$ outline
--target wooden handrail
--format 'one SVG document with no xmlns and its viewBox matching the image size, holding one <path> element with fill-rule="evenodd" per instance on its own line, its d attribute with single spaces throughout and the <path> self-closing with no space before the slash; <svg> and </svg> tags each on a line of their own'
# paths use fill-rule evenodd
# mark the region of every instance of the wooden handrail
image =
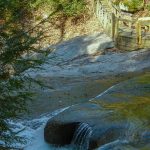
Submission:
<svg viewBox="0 0 150 150">
<path fill-rule="evenodd" d="M 143 25 L 149 25 L 150 27 L 150 17 L 141 17 L 143 18 L 138 18 L 138 22 L 142 23 L 140 24 Z"/>
<path fill-rule="evenodd" d="M 129 20 L 131 19 L 118 18 L 119 21 L 132 23 L 136 23 L 138 21 L 135 19 Z"/>
<path fill-rule="evenodd" d="M 143 43 L 142 36 L 142 31 L 147 32 L 148 29 L 150 32 L 150 17 L 137 18 L 133 18 L 132 15 L 130 16 L 127 15 L 122 13 L 121 10 L 114 5 L 110 0 L 97 0 L 98 4 L 98 8 L 97 6 L 98 12 L 100 11 L 101 13 L 97 15 L 101 18 L 101 23 L 104 28 L 105 31 L 106 29 L 106 33 L 107 33 L 115 40 L 113 41 L 117 41 L 117 40 L 120 35 L 120 29 L 124 29 L 124 27 L 129 28 L 131 28 L 131 31 L 136 31 L 137 47 L 141 48 Z M 109 28 L 107 28 L 107 24 L 110 27 L 110 23 L 111 25 L 111 33 Z M 102 7 L 106 5 L 107 5 L 105 9 L 105 6 L 104 8 Z M 145 27 L 146 25 L 146 29 L 145 31 Z M 106 8 L 109 7 L 108 9 Z M 108 13 L 105 13 L 106 12 Z"/>
</svg>

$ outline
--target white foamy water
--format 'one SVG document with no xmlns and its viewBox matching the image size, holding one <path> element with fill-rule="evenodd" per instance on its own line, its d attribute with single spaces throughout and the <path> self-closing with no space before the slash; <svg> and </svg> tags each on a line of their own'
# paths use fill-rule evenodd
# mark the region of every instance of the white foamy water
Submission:
<svg viewBox="0 0 150 150">
<path fill-rule="evenodd" d="M 50 114 L 44 115 L 37 119 L 31 120 L 33 121 L 28 121 L 20 123 L 18 123 L 19 126 L 23 128 L 25 127 L 25 130 L 20 133 L 21 136 L 27 138 L 27 142 L 28 141 L 26 145 L 21 145 L 26 148 L 23 149 L 26 150 L 71 150 L 73 149 L 70 144 L 70 146 L 58 148 L 57 146 L 57 148 L 51 145 L 47 144 L 44 140 L 44 126 L 47 121 L 60 113 L 69 108 L 70 107 L 68 107 L 61 109 L 57 110 Z M 89 101 L 91 101 L 96 98 L 98 98 L 102 96 L 108 92 L 116 86 L 114 85 L 109 88 L 92 99 Z M 20 144 L 19 147 L 21 147 Z"/>
<path fill-rule="evenodd" d="M 73 144 L 65 147 L 55 147 L 49 144 L 44 141 L 44 128 L 47 121 L 52 118 L 71 107 L 71 106 L 68 107 L 64 107 L 66 108 L 59 109 L 51 113 L 47 114 L 45 114 L 36 119 L 30 120 L 17 121 L 13 121 L 9 120 L 9 122 L 12 127 L 13 131 L 17 132 L 19 131 L 18 135 L 26 139 L 26 143 L 24 144 L 16 143 L 11 146 L 14 147 L 25 150 L 71 150 L 75 149 L 77 150 L 74 146 L 73 148 Z M 115 87 L 115 86 L 116 85 L 112 86 L 106 90 L 90 100 L 91 101 L 102 96 L 111 90 Z M 90 134 L 92 133 L 90 132 L 89 132 Z M 106 144 L 105 146 L 107 147 Z M 73 106 L 75 106 L 74 104 Z M 2 142 L 1 140 L 0 142 Z"/>
<path fill-rule="evenodd" d="M 9 122 L 12 127 L 13 131 L 21 131 L 18 134 L 19 136 L 24 138 L 26 139 L 26 143 L 24 144 L 16 143 L 11 146 L 14 147 L 26 150 L 53 150 L 57 149 L 66 150 L 69 148 L 57 148 L 52 146 L 48 144 L 44 141 L 44 127 L 47 121 L 55 116 L 69 108 L 70 107 L 66 107 L 61 109 L 60 109 L 53 112 L 52 113 L 43 115 L 37 119 L 23 121 L 17 122 L 19 121 L 9 121 Z"/>
<path fill-rule="evenodd" d="M 94 99 L 99 98 L 110 91 L 111 90 L 117 85 L 119 85 L 117 84 L 115 85 L 114 85 L 105 90 L 105 91 L 101 93 L 95 97 L 89 100 L 89 101 L 96 100 Z"/>
<path fill-rule="evenodd" d="M 91 136 L 92 132 L 92 128 L 86 123 L 80 123 L 76 131 L 75 132 L 71 143 L 73 144 L 71 145 L 76 145 L 78 149 L 79 150 L 88 150 L 89 144 L 89 140 Z"/>
</svg>

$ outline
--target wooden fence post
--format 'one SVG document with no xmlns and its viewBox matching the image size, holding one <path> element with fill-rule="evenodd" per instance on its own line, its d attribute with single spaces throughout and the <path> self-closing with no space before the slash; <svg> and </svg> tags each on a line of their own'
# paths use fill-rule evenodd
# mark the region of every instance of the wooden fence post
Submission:
<svg viewBox="0 0 150 150">
<path fill-rule="evenodd" d="M 111 20 L 111 25 L 112 27 L 111 32 L 111 36 L 114 41 L 115 39 L 115 18 L 116 20 L 114 13 L 112 13 L 111 17 L 112 15 Z"/>
<path fill-rule="evenodd" d="M 119 31 L 119 20 L 116 16 L 115 19 L 115 31 L 114 38 L 117 44 L 118 33 Z"/>
<path fill-rule="evenodd" d="M 142 44 L 142 34 L 141 25 L 139 21 L 137 21 L 136 29 L 137 41 L 138 47 L 140 48 Z"/>
</svg>

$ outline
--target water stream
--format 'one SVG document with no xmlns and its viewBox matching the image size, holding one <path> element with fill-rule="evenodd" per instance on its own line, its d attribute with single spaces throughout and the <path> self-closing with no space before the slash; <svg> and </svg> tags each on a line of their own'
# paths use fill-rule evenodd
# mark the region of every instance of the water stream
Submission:
<svg viewBox="0 0 150 150">
<path fill-rule="evenodd" d="M 80 123 L 79 126 L 75 132 L 72 140 L 71 144 L 76 146 L 76 149 L 81 150 L 87 150 L 89 146 L 89 139 L 92 133 L 92 129 L 88 124 L 84 123 Z"/>
<path fill-rule="evenodd" d="M 68 109 L 70 107 L 64 107 L 66 108 L 59 109 L 51 113 L 45 114 L 44 114 L 38 118 L 37 119 L 29 120 L 17 121 L 19 120 L 13 121 L 9 121 L 10 125 L 13 127 L 13 131 L 22 131 L 20 132 L 19 132 L 18 136 L 25 138 L 25 143 L 19 144 L 21 143 L 15 143 L 12 145 L 11 146 L 19 149 L 24 148 L 24 150 L 48 150 L 50 149 L 50 145 L 45 142 L 44 139 L 44 127 L 47 121 L 52 118 L 59 114 L 60 113 Z"/>
<path fill-rule="evenodd" d="M 96 100 L 94 99 L 99 98 L 108 92 L 112 89 L 117 85 L 119 85 L 117 84 L 115 85 L 114 85 L 110 87 L 95 97 L 89 100 L 89 101 Z"/>
<path fill-rule="evenodd" d="M 97 101 L 100 105 L 104 105 L 108 109 L 112 109 L 116 110 L 120 115 L 118 116 L 114 115 L 120 119 L 126 117 L 134 123 L 130 125 L 124 139 L 118 139 L 114 141 L 105 144 L 101 146 L 98 150 L 117 150 L 113 148 L 119 146 L 123 149 L 120 150 L 125 150 L 121 147 L 128 145 L 128 141 L 132 141 L 140 130 L 144 133 L 142 139 L 150 140 L 150 136 L 149 131 L 149 126 L 146 126 L 146 122 L 149 118 L 149 99 L 149 93 L 150 89 L 149 86 L 150 84 L 148 80 L 149 75 L 137 79 L 137 81 L 133 80 L 128 82 L 122 86 L 121 82 L 110 86 L 105 90 L 90 100 L 92 102 L 96 99 L 103 97 L 103 103 L 99 103 L 102 101 Z M 44 127 L 47 121 L 62 112 L 70 108 L 71 106 L 65 107 L 57 110 L 51 113 L 46 113 L 35 119 L 27 120 L 13 121 L 9 121 L 13 128 L 15 126 L 14 131 L 18 131 L 22 130 L 22 132 L 19 132 L 19 136 L 26 138 L 27 143 L 23 144 L 16 143 L 11 146 L 18 148 L 23 148 L 23 150 L 87 150 L 89 146 L 89 140 L 93 132 L 91 127 L 86 123 L 79 123 L 79 124 L 73 136 L 71 144 L 64 147 L 56 147 L 52 145 L 47 144 L 44 140 Z M 105 103 L 108 99 L 114 102 L 117 100 L 119 101 L 116 103 Z M 142 85 L 143 91 L 138 89 L 138 84 Z M 118 94 L 114 89 L 118 88 Z M 132 88 L 132 85 L 135 85 L 135 88 Z M 133 149 L 130 146 L 129 148 L 131 150 Z M 149 141 L 146 141 L 146 143 L 150 143 Z M 138 122 L 137 121 L 141 121 L 141 124 Z M 125 111 L 129 109 L 131 111 Z M 139 119 L 136 121 L 137 117 Z M 113 93 L 112 91 L 113 88 Z M 144 96 L 145 93 L 145 98 Z M 130 104 L 129 102 L 130 99 Z M 145 149 L 148 150 L 150 149 Z"/>
<path fill-rule="evenodd" d="M 26 143 L 23 144 L 17 143 L 11 146 L 18 148 L 24 148 L 24 150 L 65 150 L 85 150 L 88 148 L 89 144 L 89 139 L 92 133 L 92 129 L 88 124 L 84 123 L 80 123 L 79 126 L 74 134 L 71 144 L 72 145 L 68 145 L 65 147 L 57 147 L 47 144 L 44 140 L 44 127 L 46 122 L 50 119 L 54 117 L 60 113 L 71 107 L 72 106 L 59 109 L 51 113 L 44 114 L 42 115 L 38 118 L 32 120 L 16 121 L 10 121 L 10 123 L 14 128 L 15 126 L 14 131 L 18 131 L 22 130 L 23 131 L 19 133 L 19 137 L 20 136 L 26 139 Z M 97 98 L 106 93 L 115 86 L 112 86 L 103 92 L 99 94 L 95 97 Z"/>
</svg>

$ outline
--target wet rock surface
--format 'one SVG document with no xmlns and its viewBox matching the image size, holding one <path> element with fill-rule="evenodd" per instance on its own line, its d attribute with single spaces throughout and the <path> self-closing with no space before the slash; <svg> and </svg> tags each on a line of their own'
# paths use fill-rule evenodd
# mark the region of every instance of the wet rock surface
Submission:
<svg viewBox="0 0 150 150">
<path fill-rule="evenodd" d="M 57 146 L 61 146 L 65 145 L 70 144 L 71 141 L 69 140 L 73 138 L 73 133 L 74 135 L 75 130 L 77 127 L 78 123 L 72 123 L 64 124 L 60 123 L 60 125 L 58 121 L 58 123 L 53 122 L 51 125 L 51 126 L 48 127 L 48 131 L 49 130 L 53 132 L 46 132 L 45 130 L 45 137 L 53 137 L 51 138 L 45 138 L 46 142 L 57 145 Z M 60 136 L 56 135 L 58 134 L 62 136 Z"/>
<path fill-rule="evenodd" d="M 108 91 L 103 95 L 94 99 L 90 103 L 79 104 L 71 107 L 63 112 L 57 116 L 49 120 L 46 125 L 44 130 L 45 140 L 50 143 L 57 142 L 61 145 L 68 144 L 69 141 L 65 143 L 59 143 L 59 140 L 63 142 L 63 137 L 66 136 L 70 137 L 70 133 L 74 132 L 75 128 L 72 126 L 71 132 L 67 132 L 67 128 L 65 126 L 76 123 L 80 122 L 89 124 L 93 131 L 91 136 L 89 139 L 90 142 L 89 149 L 93 149 L 100 146 L 99 150 L 105 150 L 121 148 L 124 149 L 131 146 L 131 149 L 135 149 L 141 147 L 150 143 L 149 139 L 150 139 L 149 133 L 150 131 L 149 123 L 150 119 L 150 114 L 149 110 L 150 106 L 150 84 L 149 79 L 150 77 L 149 72 L 143 75 L 129 80 L 121 83 L 117 85 L 113 88 Z M 58 131 L 61 131 L 64 130 L 64 133 L 62 134 Z M 72 139 L 70 138 L 70 144 Z M 53 136 L 48 136 L 52 134 Z M 70 126 L 68 129 L 70 130 Z M 53 139 L 54 135 L 55 139 Z"/>
<path fill-rule="evenodd" d="M 90 36 L 77 37 L 77 38 L 61 43 L 57 45 L 50 46 L 49 48 L 54 50 L 48 55 L 47 62 L 43 64 L 40 69 L 28 70 L 28 74 L 29 74 L 34 77 L 46 77 L 44 78 L 51 77 L 59 78 L 61 77 L 65 78 L 69 77 L 74 78 L 79 78 L 88 77 L 93 78 L 95 77 L 114 76 L 119 74 L 130 73 L 140 72 L 149 68 L 150 66 L 150 52 L 148 49 L 144 49 L 136 51 L 129 52 L 113 51 L 114 47 L 114 44 L 112 40 L 107 35 L 102 33 L 97 33 L 99 34 L 94 34 Z"/>
<path fill-rule="evenodd" d="M 150 51 L 147 49 L 142 49 L 138 51 L 128 52 L 116 51 L 113 41 L 103 33 L 101 33 L 88 36 L 78 37 L 74 39 L 55 45 L 48 47 L 54 51 L 46 57 L 42 55 L 34 54 L 31 56 L 35 59 L 42 58 L 47 61 L 37 69 L 27 71 L 27 75 L 29 75 L 35 79 L 38 79 L 46 83 L 46 87 L 42 88 L 33 84 L 34 100 L 29 103 L 29 109 L 31 112 L 31 118 L 23 121 L 16 125 L 16 122 L 13 123 L 14 127 L 22 131 L 21 136 L 30 139 L 28 140 L 32 143 L 24 149 L 29 150 L 49 150 L 60 149 L 73 150 L 73 144 L 78 144 L 87 143 L 88 147 L 82 149 L 84 150 L 97 148 L 100 150 L 129 150 L 142 149 L 150 150 L 150 114 L 150 82 L 149 84 L 150 78 L 149 74 L 150 68 Z M 74 136 L 78 129 L 83 129 L 78 131 L 77 137 L 80 139 L 74 140 Z M 80 146 L 79 144 L 79 148 L 75 148 L 75 150 L 79 150 Z M 58 147 L 58 146 L 68 145 L 63 147 Z M 48 122 L 48 118 L 52 118 Z M 44 129 L 45 122 L 47 123 Z M 82 123 L 84 128 L 81 127 Z M 54 144 L 54 146 L 49 144 Z"/>
<path fill-rule="evenodd" d="M 126 129 L 127 131 L 127 122 L 125 121 L 118 121 L 116 120 L 112 121 L 107 118 L 110 118 L 112 112 L 110 112 L 102 111 L 100 107 L 98 105 L 89 103 L 71 108 L 67 111 L 61 114 L 60 115 L 60 119 L 59 116 L 53 119 L 48 122 L 45 128 L 44 133 L 45 140 L 51 144 L 57 144 L 62 146 L 65 145 L 70 144 L 72 140 L 72 138 L 69 139 L 70 141 L 65 142 L 64 139 L 67 135 L 67 137 L 71 137 L 70 134 L 74 135 L 75 130 L 74 125 L 75 124 L 79 122 L 83 122 L 89 124 L 89 126 L 91 126 L 93 131 L 91 136 L 90 138 L 90 142 L 89 149 L 93 149 L 99 147 L 97 146 L 102 145 L 110 142 L 122 136 L 122 134 Z M 72 124 L 72 126 L 67 128 L 66 127 L 70 125 Z M 62 131 L 64 132 L 59 132 Z"/>
<path fill-rule="evenodd" d="M 34 78 L 40 80 L 46 84 L 48 88 L 42 89 L 39 87 L 35 86 L 34 92 L 37 94 L 33 97 L 36 100 L 29 104 L 32 116 L 37 116 L 47 112 L 53 111 L 57 109 L 72 105 L 78 103 L 83 103 L 87 101 L 100 93 L 104 91 L 111 86 L 121 81 L 132 77 L 142 73 L 150 69 L 150 52 L 148 49 L 144 49 L 137 51 L 130 52 L 126 52 L 116 51 L 114 47 L 114 43 L 107 35 L 102 33 L 100 33 L 87 36 L 77 37 L 71 40 L 55 45 L 50 46 L 49 48 L 54 50 L 46 57 L 46 62 L 42 65 L 40 69 L 28 70 L 28 74 Z"/>
</svg>

